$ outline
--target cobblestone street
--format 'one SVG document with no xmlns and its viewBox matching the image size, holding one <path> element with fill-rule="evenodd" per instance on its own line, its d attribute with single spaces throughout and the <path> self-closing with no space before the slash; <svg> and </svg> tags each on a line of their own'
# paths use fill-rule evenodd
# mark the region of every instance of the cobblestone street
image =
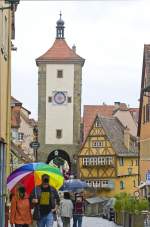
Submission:
<svg viewBox="0 0 150 227">
<path fill-rule="evenodd" d="M 85 217 L 84 216 L 83 221 L 82 227 L 122 227 L 120 226 L 119 226 L 110 221 L 104 219 L 99 217 Z M 57 227 L 57 225 L 55 221 L 54 227 Z"/>
</svg>

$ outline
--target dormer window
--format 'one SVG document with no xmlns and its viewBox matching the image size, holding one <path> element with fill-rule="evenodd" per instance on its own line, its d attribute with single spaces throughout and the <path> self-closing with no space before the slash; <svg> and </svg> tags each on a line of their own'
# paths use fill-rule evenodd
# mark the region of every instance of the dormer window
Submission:
<svg viewBox="0 0 150 227">
<path fill-rule="evenodd" d="M 96 128 L 101 127 L 100 121 L 98 119 L 95 123 L 95 127 L 98 127 Z"/>
</svg>

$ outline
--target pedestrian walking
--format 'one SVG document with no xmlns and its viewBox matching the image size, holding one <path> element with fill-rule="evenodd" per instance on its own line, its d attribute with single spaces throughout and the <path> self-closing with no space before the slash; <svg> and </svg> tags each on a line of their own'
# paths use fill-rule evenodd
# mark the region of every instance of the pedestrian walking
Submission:
<svg viewBox="0 0 150 227">
<path fill-rule="evenodd" d="M 85 208 L 84 210 L 85 205 L 84 200 L 82 193 L 77 193 L 76 192 L 75 197 L 73 201 L 73 207 L 74 205 L 73 212 L 73 227 L 82 227 L 82 221 L 84 213 Z"/>
<path fill-rule="evenodd" d="M 72 217 L 73 213 L 73 204 L 71 199 L 70 198 L 70 193 L 68 192 L 64 192 L 64 198 L 61 200 L 60 205 L 60 213 L 63 225 L 63 227 L 70 227 L 70 221 Z"/>
<path fill-rule="evenodd" d="M 19 186 L 16 190 L 16 192 L 15 193 L 11 195 L 11 199 L 10 216 L 10 221 L 11 227 L 28 227 L 30 223 L 31 225 L 32 223 L 32 217 L 31 213 L 30 204 L 29 198 L 24 187 L 23 186 Z"/>
<path fill-rule="evenodd" d="M 37 226 L 40 227 L 53 227 L 54 217 L 53 212 L 57 211 L 56 210 L 56 195 L 58 195 L 57 191 L 52 187 L 49 184 L 50 177 L 46 174 L 42 175 L 42 183 L 41 185 L 34 188 L 30 196 L 30 201 L 31 203 L 34 207 L 33 215 L 33 219 L 37 221 Z"/>
</svg>

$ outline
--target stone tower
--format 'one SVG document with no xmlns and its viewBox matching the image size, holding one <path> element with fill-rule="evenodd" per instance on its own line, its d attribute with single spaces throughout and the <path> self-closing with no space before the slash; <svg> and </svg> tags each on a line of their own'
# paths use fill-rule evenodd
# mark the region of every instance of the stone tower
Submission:
<svg viewBox="0 0 150 227">
<path fill-rule="evenodd" d="M 60 18 L 57 22 L 56 31 L 56 38 L 51 48 L 41 56 L 35 60 L 38 67 L 38 116 L 39 136 L 40 148 L 38 152 L 38 160 L 54 164 L 62 168 L 65 173 L 70 174 L 76 174 L 76 163 L 75 158 L 79 151 L 80 147 L 80 134 L 81 112 L 82 71 L 82 69 L 85 60 L 76 54 L 76 49 L 74 45 L 72 49 L 67 45 L 64 36 L 64 22 L 61 17 L 61 12 L 60 14 Z"/>
</svg>

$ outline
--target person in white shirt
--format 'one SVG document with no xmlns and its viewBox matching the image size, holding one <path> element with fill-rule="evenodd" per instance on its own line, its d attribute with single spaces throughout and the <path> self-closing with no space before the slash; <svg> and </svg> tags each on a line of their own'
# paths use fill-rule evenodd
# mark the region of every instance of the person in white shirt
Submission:
<svg viewBox="0 0 150 227">
<path fill-rule="evenodd" d="M 63 227 L 70 227 L 70 221 L 72 217 L 73 213 L 73 204 L 70 198 L 70 193 L 68 192 L 64 192 L 64 198 L 61 200 L 60 205 L 60 213 L 63 225 Z"/>
</svg>

